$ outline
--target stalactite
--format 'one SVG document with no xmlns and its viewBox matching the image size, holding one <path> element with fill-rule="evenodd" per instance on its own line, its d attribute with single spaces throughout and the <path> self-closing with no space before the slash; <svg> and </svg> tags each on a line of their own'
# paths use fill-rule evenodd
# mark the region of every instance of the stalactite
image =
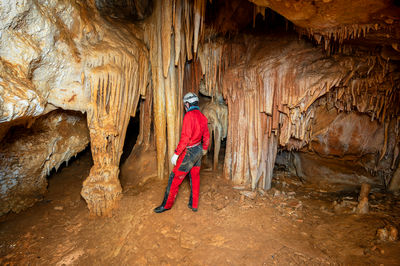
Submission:
<svg viewBox="0 0 400 266">
<path fill-rule="evenodd" d="M 175 135 L 176 133 L 176 126 L 177 104 L 177 97 L 178 93 L 177 89 L 176 70 L 173 62 L 171 60 L 169 68 L 169 76 L 164 80 L 165 88 L 166 111 L 167 129 L 167 138 L 168 144 L 167 146 L 168 158 L 171 158 L 174 153 L 177 143 L 177 139 Z M 169 171 L 172 171 L 173 166 L 168 160 L 169 166 Z M 172 55 L 174 55 L 174 50 L 171 50 Z"/>
<path fill-rule="evenodd" d="M 324 43 L 324 48 L 327 52 L 333 50 L 332 44 L 337 43 L 340 49 L 347 49 L 343 46 L 344 40 L 352 40 L 366 37 L 368 33 L 373 31 L 377 32 L 381 30 L 385 32 L 389 32 L 393 31 L 393 25 L 388 25 L 383 23 L 379 24 L 375 23 L 370 23 L 368 24 L 356 24 L 344 25 L 331 28 L 318 29 L 308 28 L 303 28 L 297 27 L 295 28 L 300 35 L 308 36 L 310 39 L 314 39 L 318 44 Z"/>
<path fill-rule="evenodd" d="M 159 2 L 155 5 L 152 17 L 153 21 L 150 28 L 146 31 L 149 37 L 150 57 L 152 72 L 153 96 L 154 124 L 156 149 L 157 151 L 157 169 L 159 178 L 163 178 L 165 174 L 165 162 L 167 145 L 166 140 L 166 118 L 165 114 L 166 110 L 165 103 L 165 92 L 164 85 L 163 66 L 161 46 L 161 36 L 162 10 Z"/>
<path fill-rule="evenodd" d="M 371 57 L 364 60 L 360 58 L 340 57 L 324 58 L 320 50 L 293 43 L 280 52 L 279 58 L 271 51 L 265 50 L 268 42 L 274 47 L 274 40 L 259 41 L 233 40 L 227 43 L 222 39 L 209 39 L 205 42 L 203 37 L 204 26 L 203 22 L 206 2 L 202 0 L 191 1 L 173 0 L 161 2 L 156 2 L 153 16 L 149 19 L 151 27 L 146 32 L 151 55 L 154 119 L 157 153 L 158 177 L 163 177 L 166 173 L 165 163 L 171 155 L 177 143 L 183 116 L 182 95 L 188 91 L 201 92 L 214 98 L 222 94 L 228 103 L 230 122 L 235 120 L 236 124 L 229 123 L 224 174 L 236 183 L 250 183 L 253 189 L 257 187 L 269 188 L 278 145 L 291 149 L 298 149 L 309 143 L 314 115 L 314 103 L 324 95 L 330 99 L 327 103 L 342 111 L 356 110 L 370 114 L 372 118 L 382 122 L 390 119 L 398 108 L 394 104 L 398 92 L 388 92 L 387 88 L 394 85 L 387 80 L 388 66 L 386 61 Z M 361 25 L 316 32 L 309 30 L 305 33 L 313 37 L 318 43 L 325 42 L 327 50 L 331 50 L 330 44 L 335 41 L 342 44 L 345 39 L 359 38 L 377 26 Z M 255 15 L 260 11 L 265 13 L 265 9 L 255 9 Z M 373 86 L 381 89 L 372 91 Z M 344 46 L 339 47 L 343 50 L 349 49 Z M 262 42 L 263 46 L 256 46 Z"/>
<path fill-rule="evenodd" d="M 324 58 L 323 54 L 302 45 L 291 45 L 280 51 L 280 56 L 276 58 L 273 48 L 273 41 L 263 40 L 264 47 L 268 46 L 271 51 L 263 50 L 263 57 L 253 56 L 254 51 L 260 54 L 258 46 L 246 42 L 248 58 L 242 58 L 240 63 L 227 67 L 223 64 L 230 58 L 235 58 L 233 50 L 229 48 L 229 44 L 216 42 L 203 45 L 199 54 L 205 80 L 206 92 L 213 96 L 221 88 L 229 109 L 229 126 L 224 171 L 224 175 L 236 183 L 250 184 L 254 190 L 256 187 L 269 188 L 278 144 L 288 149 L 300 149 L 309 143 L 311 134 L 316 102 L 326 95 L 327 103 L 335 106 L 337 110 L 349 112 L 355 109 L 376 117 L 381 122 L 400 115 L 400 108 L 396 102 L 399 93 L 391 89 L 396 85 L 387 78 L 387 65 L 379 63 L 379 59 L 345 56 L 340 57 Z M 215 69 L 224 69 L 219 74 L 222 78 L 222 87 L 215 79 Z M 382 157 L 386 152 L 386 148 L 382 148 Z M 217 63 L 223 66 L 213 67 Z M 213 60 L 220 57 L 222 52 L 222 59 Z"/>
<path fill-rule="evenodd" d="M 191 13 L 192 7 L 192 1 L 186 1 L 183 9 L 184 11 L 184 15 L 185 35 L 185 42 L 186 46 L 187 58 L 188 60 L 192 60 L 193 56 L 192 51 L 193 29 L 191 25 L 194 25 L 192 24 L 192 20 L 193 14 Z"/>
<path fill-rule="evenodd" d="M 255 27 L 256 17 L 260 13 L 263 18 L 264 20 L 266 16 L 265 8 L 266 9 L 265 7 L 261 6 L 254 5 L 253 12 L 253 28 Z"/>
<path fill-rule="evenodd" d="M 193 13 L 193 25 L 194 31 L 193 29 L 194 37 L 193 47 L 194 54 L 197 54 L 197 50 L 199 38 L 200 28 L 201 17 L 203 16 L 204 18 L 203 9 L 203 5 L 204 1 L 202 0 L 194 0 Z"/>
<path fill-rule="evenodd" d="M 88 126 L 90 132 L 92 156 L 95 165 L 91 168 L 89 176 L 84 182 L 81 194 L 87 202 L 89 210 L 94 214 L 99 215 L 108 215 L 114 207 L 120 196 L 122 190 L 118 179 L 119 169 L 119 162 L 123 147 L 126 131 L 131 114 L 135 112 L 140 95 L 143 90 L 141 86 L 147 86 L 147 80 L 148 63 L 147 54 L 142 47 L 136 47 L 136 50 L 131 53 L 126 52 L 122 54 L 112 51 L 109 54 L 96 56 L 92 61 L 88 60 L 87 84 L 91 93 L 91 104 L 87 111 Z M 96 54 L 95 48 L 92 53 Z"/>
<path fill-rule="evenodd" d="M 153 93 L 153 89 L 149 84 L 146 88 L 146 96 L 144 100 L 142 102 L 140 106 L 140 127 L 138 137 L 136 142 L 135 147 L 140 146 L 144 146 L 144 150 L 146 151 L 151 145 L 152 121 L 152 113 Z"/>
<path fill-rule="evenodd" d="M 162 62 L 164 78 L 167 78 L 168 76 L 169 69 L 171 57 L 171 38 L 172 18 L 173 14 L 172 13 L 172 0 L 163 0 L 162 3 L 162 10 L 161 14 L 162 18 L 161 27 L 161 36 L 162 58 Z"/>
<path fill-rule="evenodd" d="M 174 26 L 174 34 L 175 54 L 175 58 L 174 60 L 175 66 L 178 66 L 180 57 L 181 55 L 182 44 L 181 40 L 183 32 L 182 25 L 182 1 L 184 0 L 176 0 L 175 3 L 174 22 L 173 20 Z"/>
<path fill-rule="evenodd" d="M 156 140 L 158 176 L 161 178 L 167 175 L 165 166 L 167 161 L 169 171 L 173 167 L 166 158 L 171 157 L 178 142 L 183 114 L 182 98 L 184 90 L 184 75 L 186 59 L 191 60 L 196 52 L 199 41 L 199 36 L 201 36 L 205 9 L 205 0 L 188 1 L 180 0 L 170 0 L 166 1 L 156 1 L 153 14 L 147 21 L 148 28 L 145 30 L 146 40 L 150 49 L 150 57 L 152 72 L 152 83 L 154 91 L 153 97 L 154 121 L 154 127 Z"/>
</svg>

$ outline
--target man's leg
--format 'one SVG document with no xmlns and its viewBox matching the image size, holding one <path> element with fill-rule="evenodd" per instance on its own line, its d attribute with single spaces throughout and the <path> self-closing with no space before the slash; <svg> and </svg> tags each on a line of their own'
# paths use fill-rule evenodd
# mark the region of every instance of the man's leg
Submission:
<svg viewBox="0 0 400 266">
<path fill-rule="evenodd" d="M 188 207 L 194 211 L 197 211 L 199 198 L 200 178 L 200 174 L 199 176 L 200 171 L 201 161 L 201 157 L 200 157 L 191 169 L 189 173 L 190 182 L 191 190 Z"/>
<path fill-rule="evenodd" d="M 180 185 L 185 177 L 194 167 L 198 166 L 197 181 L 195 175 L 194 183 L 194 187 L 193 198 L 196 202 L 196 207 L 198 203 L 199 177 L 199 173 L 201 160 L 201 148 L 197 147 L 195 148 L 190 148 L 184 151 L 179 158 L 175 167 L 170 175 L 169 181 L 166 190 L 164 198 L 163 204 L 156 208 L 154 211 L 158 213 L 168 210 L 172 207 L 176 198 Z M 196 170 L 194 170 L 194 174 L 196 175 Z"/>
<path fill-rule="evenodd" d="M 190 171 L 189 175 L 190 179 L 191 189 L 191 193 L 188 206 L 190 208 L 194 211 L 197 211 L 199 198 L 200 178 L 200 174 L 199 176 L 200 170 L 200 166 L 194 166 Z"/>
<path fill-rule="evenodd" d="M 173 205 L 177 195 L 179 188 L 180 185 L 184 179 L 187 174 L 187 172 L 183 172 L 177 171 L 174 173 L 173 171 L 170 176 L 173 176 L 171 184 L 168 188 L 167 186 L 166 194 L 164 198 L 164 200 L 163 205 L 165 209 L 170 209 Z M 168 196 L 167 194 L 168 191 Z M 165 205 L 164 203 L 165 201 Z"/>
<path fill-rule="evenodd" d="M 192 191 L 193 191 L 192 186 L 192 179 L 191 174 L 189 171 L 188 178 L 189 176 L 190 187 L 191 189 L 189 199 L 188 206 L 191 210 L 192 208 L 192 204 L 193 200 Z"/>
<path fill-rule="evenodd" d="M 171 208 L 174 202 L 178 192 L 179 188 L 179 186 L 182 182 L 186 175 L 187 175 L 188 171 L 186 173 L 184 170 L 180 169 L 182 165 L 186 165 L 188 160 L 190 159 L 190 157 L 185 150 L 179 158 L 176 165 L 173 170 L 170 174 L 169 178 L 164 197 L 163 203 L 158 207 L 153 210 L 157 213 L 159 213 L 168 210 Z"/>
</svg>

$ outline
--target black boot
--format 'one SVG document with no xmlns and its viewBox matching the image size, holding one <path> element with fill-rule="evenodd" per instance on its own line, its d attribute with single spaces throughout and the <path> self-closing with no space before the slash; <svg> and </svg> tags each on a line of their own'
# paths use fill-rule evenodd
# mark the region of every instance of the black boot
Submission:
<svg viewBox="0 0 400 266">
<path fill-rule="evenodd" d="M 161 213 L 170 209 L 163 208 L 165 207 L 161 205 L 157 207 L 154 209 L 155 214 L 156 213 Z"/>
<path fill-rule="evenodd" d="M 188 208 L 192 210 L 193 212 L 197 212 L 199 210 L 197 208 L 193 208 L 190 204 L 188 204 Z"/>
</svg>

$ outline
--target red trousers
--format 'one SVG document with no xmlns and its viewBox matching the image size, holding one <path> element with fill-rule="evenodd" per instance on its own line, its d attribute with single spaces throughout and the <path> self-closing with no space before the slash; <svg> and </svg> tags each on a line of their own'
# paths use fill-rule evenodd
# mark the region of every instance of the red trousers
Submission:
<svg viewBox="0 0 400 266">
<path fill-rule="evenodd" d="M 191 192 L 188 206 L 191 208 L 198 208 L 199 195 L 200 181 L 200 171 L 202 152 L 202 147 L 203 146 L 199 145 L 194 147 L 188 148 L 184 150 L 178 159 L 176 166 L 174 167 L 169 177 L 168 184 L 166 188 L 164 199 L 162 206 L 167 209 L 170 209 L 173 205 L 177 195 L 180 185 L 186 176 L 187 174 L 190 178 Z"/>
</svg>

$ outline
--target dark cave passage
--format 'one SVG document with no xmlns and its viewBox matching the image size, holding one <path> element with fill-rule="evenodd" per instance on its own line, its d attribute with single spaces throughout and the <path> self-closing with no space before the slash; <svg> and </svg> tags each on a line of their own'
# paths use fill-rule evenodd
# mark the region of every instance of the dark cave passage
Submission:
<svg viewBox="0 0 400 266">
<path fill-rule="evenodd" d="M 137 112 L 136 112 L 135 116 L 130 118 L 126 133 L 126 135 L 123 150 L 120 161 L 120 167 L 125 162 L 131 153 L 131 152 L 133 148 L 136 143 L 139 133 L 140 125 L 140 108 L 137 108 Z"/>
</svg>

